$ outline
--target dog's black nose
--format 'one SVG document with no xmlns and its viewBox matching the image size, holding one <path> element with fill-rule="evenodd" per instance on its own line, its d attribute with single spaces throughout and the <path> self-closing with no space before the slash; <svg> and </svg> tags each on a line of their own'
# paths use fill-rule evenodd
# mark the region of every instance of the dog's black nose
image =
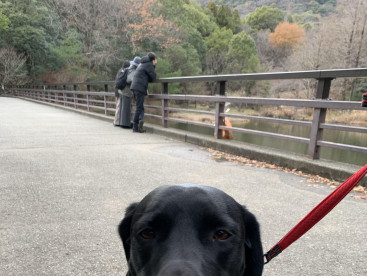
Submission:
<svg viewBox="0 0 367 276">
<path fill-rule="evenodd" d="M 203 274 L 198 271 L 192 263 L 190 263 L 182 261 L 175 261 L 168 264 L 161 269 L 157 276 L 204 276 Z"/>
</svg>

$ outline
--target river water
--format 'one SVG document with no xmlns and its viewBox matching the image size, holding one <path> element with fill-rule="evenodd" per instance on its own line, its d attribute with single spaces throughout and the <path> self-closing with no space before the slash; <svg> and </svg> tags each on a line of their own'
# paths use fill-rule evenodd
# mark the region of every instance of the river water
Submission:
<svg viewBox="0 0 367 276">
<path fill-rule="evenodd" d="M 287 151 L 303 154 L 307 154 L 308 148 L 308 144 L 279 139 L 268 137 L 264 137 L 256 135 L 251 135 L 239 133 L 235 133 L 233 138 L 241 141 L 258 145 L 267 146 Z M 290 125 L 251 121 L 239 127 L 257 130 L 277 133 L 308 138 L 310 137 L 310 127 L 306 127 L 294 125 Z M 363 153 L 336 149 L 333 148 L 321 147 L 321 154 L 320 158 L 364 166 L 367 162 L 367 154 Z M 363 147 L 367 147 L 367 134 L 332 130 L 325 129 L 323 135 L 323 140 L 338 143 L 348 144 Z"/>
</svg>

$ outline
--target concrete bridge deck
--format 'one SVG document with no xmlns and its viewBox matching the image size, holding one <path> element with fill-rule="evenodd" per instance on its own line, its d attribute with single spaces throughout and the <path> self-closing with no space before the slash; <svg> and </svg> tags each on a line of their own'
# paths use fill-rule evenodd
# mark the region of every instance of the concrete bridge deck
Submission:
<svg viewBox="0 0 367 276">
<path fill-rule="evenodd" d="M 310 187 L 306 178 L 274 170 L 237 165 L 229 162 L 216 162 L 205 149 L 155 134 L 136 134 L 128 130 L 113 127 L 111 123 L 67 111 L 14 98 L 0 98 L 0 275 L 125 275 L 126 268 L 122 245 L 117 234 L 117 226 L 123 215 L 124 210 L 130 202 L 137 201 L 155 187 L 166 184 L 195 183 L 220 188 L 248 207 L 257 217 L 260 222 L 264 251 L 268 250 L 331 191 L 327 186 Z M 367 275 L 365 260 L 367 256 L 367 201 L 348 196 L 326 217 L 310 231 L 265 267 L 264 275 Z"/>
</svg>

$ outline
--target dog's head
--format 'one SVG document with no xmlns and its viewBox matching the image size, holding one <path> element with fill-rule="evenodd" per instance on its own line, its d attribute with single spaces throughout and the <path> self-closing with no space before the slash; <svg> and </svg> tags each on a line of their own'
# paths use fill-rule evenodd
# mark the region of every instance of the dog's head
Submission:
<svg viewBox="0 0 367 276">
<path fill-rule="evenodd" d="M 158 188 L 151 192 L 139 203 L 133 203 L 128 207 L 124 218 L 119 226 L 119 233 L 122 240 L 129 269 L 128 275 L 150 276 L 187 275 L 193 276 L 206 275 L 214 276 L 218 275 L 255 276 L 262 274 L 263 266 L 263 254 L 258 223 L 254 215 L 228 195 L 222 191 L 212 187 L 192 185 L 171 185 Z"/>
</svg>

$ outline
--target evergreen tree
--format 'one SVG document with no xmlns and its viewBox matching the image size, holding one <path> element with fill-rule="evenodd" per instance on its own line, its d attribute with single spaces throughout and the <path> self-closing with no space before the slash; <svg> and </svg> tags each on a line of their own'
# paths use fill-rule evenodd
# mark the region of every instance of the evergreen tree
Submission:
<svg viewBox="0 0 367 276">
<path fill-rule="evenodd" d="M 46 70 L 45 65 L 49 62 L 49 58 L 51 55 L 50 48 L 55 42 L 57 24 L 57 20 L 55 14 L 47 6 L 43 0 L 33 0 L 31 1 L 26 1 L 0 2 L 0 8 L 2 12 L 9 20 L 8 28 L 5 30 L 0 30 L 0 40 L 3 45 L 11 46 L 20 54 L 24 54 L 27 60 L 27 68 L 32 78 L 37 79 L 40 74 Z"/>
<path fill-rule="evenodd" d="M 251 13 L 246 16 L 246 23 L 253 29 L 257 31 L 262 30 L 271 29 L 269 30 L 274 31 L 275 27 L 281 22 L 284 21 L 284 17 L 285 15 L 283 11 L 279 9 L 274 6 L 262 6 L 261 8 L 257 8 L 254 12 Z"/>
</svg>

